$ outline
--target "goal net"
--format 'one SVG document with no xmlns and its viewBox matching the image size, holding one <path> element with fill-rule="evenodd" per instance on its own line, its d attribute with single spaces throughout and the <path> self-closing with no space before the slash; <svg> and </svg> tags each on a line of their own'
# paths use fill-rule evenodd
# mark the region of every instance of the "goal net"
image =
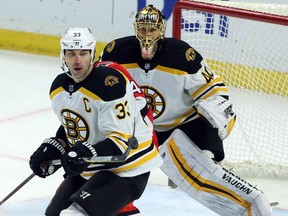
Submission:
<svg viewBox="0 0 288 216">
<path fill-rule="evenodd" d="M 181 0 L 175 4 L 173 14 L 173 37 L 184 40 L 201 53 L 213 70 L 223 77 L 224 82 L 229 87 L 232 102 L 237 116 L 235 127 L 230 135 L 224 142 L 224 146 L 226 154 L 224 163 L 230 167 L 237 173 L 248 176 L 274 176 L 288 179 L 288 5 L 265 4 L 244 2 L 214 1 L 203 1 Z"/>
</svg>

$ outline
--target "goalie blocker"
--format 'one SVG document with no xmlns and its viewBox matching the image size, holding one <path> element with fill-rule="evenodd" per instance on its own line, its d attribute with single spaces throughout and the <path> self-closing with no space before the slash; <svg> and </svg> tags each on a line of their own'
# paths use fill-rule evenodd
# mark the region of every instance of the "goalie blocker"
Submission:
<svg viewBox="0 0 288 216">
<path fill-rule="evenodd" d="M 208 208 L 220 215 L 247 216 L 270 216 L 272 212 L 269 202 L 263 193 L 255 187 L 226 169 L 217 164 L 211 159 L 203 154 L 201 150 L 180 130 L 176 129 L 161 147 L 160 152 L 164 162 L 160 169 L 177 185 L 190 196 Z"/>
<path fill-rule="evenodd" d="M 194 108 L 200 116 L 206 120 L 211 126 L 218 129 L 218 133 L 219 137 L 223 140 L 227 137 L 228 137 L 232 130 L 234 126 L 236 119 L 236 115 L 232 109 L 232 103 L 228 100 L 221 96 L 217 95 L 213 96 L 211 96 L 206 99 L 198 101 L 193 105 Z"/>
</svg>

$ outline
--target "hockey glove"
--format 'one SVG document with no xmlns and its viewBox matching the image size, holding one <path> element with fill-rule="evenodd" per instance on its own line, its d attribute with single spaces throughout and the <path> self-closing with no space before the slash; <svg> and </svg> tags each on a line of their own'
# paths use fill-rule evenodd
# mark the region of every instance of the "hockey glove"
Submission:
<svg viewBox="0 0 288 216">
<path fill-rule="evenodd" d="M 60 143 L 56 138 L 53 137 L 45 139 L 38 149 L 31 155 L 29 163 L 30 167 L 37 176 L 44 178 L 56 172 L 61 166 L 62 165 L 47 165 L 46 163 L 50 160 L 56 159 L 60 159 L 61 155 L 65 153 L 65 150 L 61 143 Z"/>
<path fill-rule="evenodd" d="M 88 157 L 97 156 L 97 154 L 94 148 L 91 144 L 87 142 L 77 141 L 66 153 L 62 155 L 61 160 L 62 165 L 67 175 L 78 175 L 82 173 L 89 165 L 89 163 L 87 163 L 83 160 L 80 158 L 84 157 Z"/>
<path fill-rule="evenodd" d="M 223 140 L 230 134 L 234 126 L 236 119 L 236 115 L 232 109 L 232 105 L 230 101 L 221 96 L 215 95 L 217 96 L 211 96 L 204 100 L 197 101 L 193 106 L 199 115 L 209 122 L 214 128 L 218 128 L 218 133 L 219 137 Z"/>
</svg>

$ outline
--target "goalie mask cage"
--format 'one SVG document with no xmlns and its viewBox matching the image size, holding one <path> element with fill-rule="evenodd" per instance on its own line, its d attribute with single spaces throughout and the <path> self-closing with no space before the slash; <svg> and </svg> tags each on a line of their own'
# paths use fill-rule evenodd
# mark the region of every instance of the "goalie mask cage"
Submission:
<svg viewBox="0 0 288 216">
<path fill-rule="evenodd" d="M 288 5 L 278 5 L 243 2 L 213 1 L 197 1 L 181 0 L 175 4 L 173 14 L 173 37 L 184 40 L 201 53 L 208 63 L 211 69 L 223 77 L 224 83 L 229 87 L 233 108 L 237 115 L 235 127 L 229 137 L 224 140 L 225 158 L 223 165 L 233 169 L 235 173 L 247 176 L 259 176 L 288 178 Z"/>
</svg>

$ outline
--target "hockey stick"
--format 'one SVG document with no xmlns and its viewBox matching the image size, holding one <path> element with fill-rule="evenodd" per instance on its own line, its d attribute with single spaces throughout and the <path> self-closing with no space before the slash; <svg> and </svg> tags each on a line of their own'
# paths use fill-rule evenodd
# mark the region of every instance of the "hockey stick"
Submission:
<svg viewBox="0 0 288 216">
<path fill-rule="evenodd" d="M 128 155 L 131 150 L 131 149 L 135 149 L 138 147 L 138 143 L 137 139 L 133 136 L 128 139 L 128 146 L 124 153 L 122 155 L 108 156 L 85 157 L 81 158 L 80 158 L 82 163 L 102 164 L 109 163 L 118 163 L 125 162 Z M 36 175 L 33 173 L 29 176 L 11 192 L 0 202 L 0 206 L 13 195 L 27 183 Z M 61 160 L 52 160 L 48 162 L 47 165 L 61 165 Z"/>
<path fill-rule="evenodd" d="M 21 188 L 32 179 L 35 175 L 33 172 L 30 176 L 29 176 L 20 184 L 11 192 L 0 202 L 0 206 L 13 195 Z"/>
<path fill-rule="evenodd" d="M 135 119 L 134 117 L 133 128 L 133 133 L 131 137 L 127 139 L 127 148 L 122 155 L 106 156 L 100 156 L 88 157 L 84 157 L 78 158 L 78 163 L 82 163 L 99 164 L 103 164 L 118 163 L 125 162 L 127 157 L 130 152 L 131 149 L 135 149 L 138 148 L 138 141 L 134 135 L 135 135 Z M 55 160 L 48 161 L 47 165 L 61 165 L 61 160 L 59 159 Z"/>
<path fill-rule="evenodd" d="M 84 163 L 99 164 L 103 164 L 118 163 L 125 162 L 127 157 L 130 152 L 131 149 L 135 149 L 138 147 L 138 143 L 137 139 L 133 136 L 129 138 L 127 144 L 128 142 L 128 146 L 127 148 L 122 155 L 106 156 L 85 157 L 83 157 L 79 158 L 79 163 Z M 53 160 L 49 161 L 47 165 L 61 165 L 61 160 L 59 159 L 55 160 Z"/>
</svg>

